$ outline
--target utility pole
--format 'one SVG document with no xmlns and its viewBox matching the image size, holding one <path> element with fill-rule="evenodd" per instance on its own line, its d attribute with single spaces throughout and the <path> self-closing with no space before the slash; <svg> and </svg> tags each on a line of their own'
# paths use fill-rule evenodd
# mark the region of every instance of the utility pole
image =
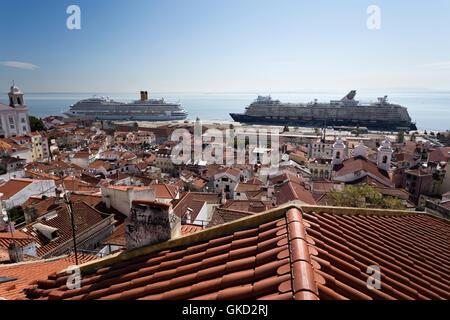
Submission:
<svg viewBox="0 0 450 320">
<path fill-rule="evenodd" d="M 73 244 L 74 248 L 75 258 L 76 265 L 78 265 L 78 259 L 77 248 L 76 237 L 75 228 L 74 217 L 72 207 L 72 203 L 68 195 L 69 194 L 65 192 L 65 189 L 63 185 L 65 204 L 66 202 L 68 212 L 71 218 L 72 233 L 73 239 Z"/>
<path fill-rule="evenodd" d="M 7 210 L 6 212 L 8 220 L 8 223 L 7 228 L 9 228 L 11 233 L 12 240 L 12 244 L 14 249 L 15 254 L 16 252 L 16 257 L 18 257 L 17 247 L 16 242 L 14 236 L 14 232 L 13 227 L 14 229 L 13 222 L 10 218 L 9 212 Z"/>
</svg>

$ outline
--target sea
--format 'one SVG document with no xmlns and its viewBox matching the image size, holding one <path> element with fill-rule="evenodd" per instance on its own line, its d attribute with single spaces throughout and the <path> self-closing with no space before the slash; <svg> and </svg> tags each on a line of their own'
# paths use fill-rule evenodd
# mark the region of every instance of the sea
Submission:
<svg viewBox="0 0 450 320">
<path fill-rule="evenodd" d="M 326 102 L 341 99 L 346 93 L 329 91 L 325 92 L 314 91 L 304 92 L 275 92 L 213 93 L 203 93 L 149 92 L 149 98 L 164 99 L 169 102 L 180 102 L 189 114 L 188 119 L 194 120 L 198 117 L 203 120 L 232 121 L 228 113 L 235 113 L 244 112 L 245 107 L 249 105 L 258 95 L 271 95 L 273 99 L 277 99 L 282 102 L 303 103 L 316 99 L 320 102 Z M 406 106 L 412 119 L 416 124 L 419 130 L 434 130 L 445 131 L 450 130 L 450 91 L 407 90 L 389 91 L 366 90 L 360 91 L 355 99 L 361 102 L 375 102 L 377 97 L 381 97 L 387 94 L 389 102 Z M 82 99 L 93 97 L 108 97 L 121 102 L 129 102 L 139 99 L 139 92 L 130 93 L 46 93 L 25 93 L 24 99 L 29 109 L 29 114 L 38 117 L 43 118 L 52 115 L 62 116 L 62 112 L 68 110 L 71 105 Z M 7 93 L 0 95 L 0 101 L 7 104 Z"/>
</svg>

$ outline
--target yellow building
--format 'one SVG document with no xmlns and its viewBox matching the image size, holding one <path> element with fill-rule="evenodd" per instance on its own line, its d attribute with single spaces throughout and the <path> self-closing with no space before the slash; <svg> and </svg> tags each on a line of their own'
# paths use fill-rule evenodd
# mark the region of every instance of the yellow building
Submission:
<svg viewBox="0 0 450 320">
<path fill-rule="evenodd" d="M 31 132 L 27 135 L 32 138 L 31 139 L 31 156 L 33 161 L 37 161 L 44 160 L 45 157 L 43 147 L 43 142 L 42 137 L 39 133 L 35 132 Z"/>
<path fill-rule="evenodd" d="M 312 180 L 327 179 L 331 180 L 332 168 L 333 168 L 332 164 L 331 159 L 325 159 L 320 158 L 316 159 L 310 159 L 308 163 L 308 167 L 311 172 L 311 176 Z"/>
</svg>

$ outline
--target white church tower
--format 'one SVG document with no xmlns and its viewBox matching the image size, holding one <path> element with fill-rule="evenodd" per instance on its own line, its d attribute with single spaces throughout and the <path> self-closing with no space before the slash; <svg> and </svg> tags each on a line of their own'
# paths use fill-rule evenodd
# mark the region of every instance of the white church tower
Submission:
<svg viewBox="0 0 450 320">
<path fill-rule="evenodd" d="M 385 140 L 380 144 L 382 145 L 378 148 L 377 157 L 377 167 L 383 170 L 388 171 L 390 170 L 391 162 L 392 155 L 393 151 L 391 147 L 391 144 L 388 137 L 386 136 Z"/>
<path fill-rule="evenodd" d="M 333 149 L 332 164 L 335 165 L 339 165 L 343 163 L 344 157 L 346 147 L 342 139 L 341 135 L 340 134 L 333 145 Z"/>
<path fill-rule="evenodd" d="M 9 100 L 9 106 L 4 104 L 0 104 L 0 137 L 6 137 L 19 136 L 24 135 L 30 132 L 30 127 L 28 115 L 28 109 L 25 103 L 24 99 L 24 95 L 20 90 L 20 89 L 13 83 L 8 94 Z"/>
</svg>

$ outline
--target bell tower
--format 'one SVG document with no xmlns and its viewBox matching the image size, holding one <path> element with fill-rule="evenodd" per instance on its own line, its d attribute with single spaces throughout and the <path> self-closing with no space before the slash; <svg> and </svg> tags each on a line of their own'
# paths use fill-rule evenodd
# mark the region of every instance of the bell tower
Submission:
<svg viewBox="0 0 450 320">
<path fill-rule="evenodd" d="M 26 105 L 24 101 L 23 94 L 18 87 L 16 87 L 14 82 L 13 80 L 13 85 L 11 86 L 10 91 L 8 94 L 9 98 L 9 105 L 14 108 L 26 108 Z"/>
<path fill-rule="evenodd" d="M 378 148 L 377 157 L 377 164 L 378 168 L 383 169 L 381 170 L 389 171 L 390 169 L 392 155 L 393 151 L 391 147 L 391 144 L 388 137 L 386 136 L 385 140 L 380 144 L 382 145 Z"/>
<path fill-rule="evenodd" d="M 340 134 L 339 135 L 334 144 L 333 145 L 333 149 L 332 164 L 335 165 L 341 165 L 344 159 L 344 155 L 346 146 L 345 145 Z"/>
</svg>

